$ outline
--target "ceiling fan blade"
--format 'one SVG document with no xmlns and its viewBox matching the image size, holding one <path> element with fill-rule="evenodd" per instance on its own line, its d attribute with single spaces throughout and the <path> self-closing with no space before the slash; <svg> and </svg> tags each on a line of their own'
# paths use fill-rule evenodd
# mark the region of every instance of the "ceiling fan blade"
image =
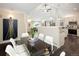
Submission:
<svg viewBox="0 0 79 59">
<path fill-rule="evenodd" d="M 47 10 L 53 10 L 51 8 Z"/>
</svg>

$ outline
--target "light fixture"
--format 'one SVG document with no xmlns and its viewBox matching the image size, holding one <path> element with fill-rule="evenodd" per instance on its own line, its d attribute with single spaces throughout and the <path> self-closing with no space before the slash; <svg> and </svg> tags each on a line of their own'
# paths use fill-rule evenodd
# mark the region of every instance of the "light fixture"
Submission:
<svg viewBox="0 0 79 59">
<path fill-rule="evenodd" d="M 27 22 L 30 23 L 31 21 L 31 19 L 28 19 Z"/>
<path fill-rule="evenodd" d="M 50 12 L 52 9 L 50 5 L 46 4 L 44 4 L 43 7 L 43 11 L 46 12 Z"/>
<path fill-rule="evenodd" d="M 11 13 L 10 15 L 9 13 L 8 18 L 14 18 L 14 17 Z"/>
</svg>

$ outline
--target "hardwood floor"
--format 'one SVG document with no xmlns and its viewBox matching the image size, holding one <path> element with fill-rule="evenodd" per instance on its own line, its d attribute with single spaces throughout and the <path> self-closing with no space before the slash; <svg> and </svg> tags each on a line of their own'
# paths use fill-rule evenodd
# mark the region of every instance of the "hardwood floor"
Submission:
<svg viewBox="0 0 79 59">
<path fill-rule="evenodd" d="M 65 51 L 66 52 L 66 56 L 79 56 L 79 37 L 78 37 L 74 35 L 68 35 L 65 39 L 65 43 L 64 44 L 61 48 L 57 49 L 57 51 L 53 52 L 55 53 L 51 55 L 58 56 L 59 56 L 62 51 Z"/>
<path fill-rule="evenodd" d="M 10 42 L 9 43 L 1 44 L 0 45 L 0 56 L 6 56 L 6 52 L 5 51 L 6 47 L 8 44 L 12 45 Z"/>
<path fill-rule="evenodd" d="M 73 35 L 69 35 L 65 38 L 65 42 L 63 46 L 58 49 L 52 54 L 49 56 L 59 56 L 62 51 L 65 51 L 66 52 L 66 56 L 79 56 L 79 37 Z M 8 44 L 9 44 L 13 45 L 10 43 L 6 43 L 4 44 L 0 44 L 0 56 L 6 56 L 5 49 Z"/>
</svg>

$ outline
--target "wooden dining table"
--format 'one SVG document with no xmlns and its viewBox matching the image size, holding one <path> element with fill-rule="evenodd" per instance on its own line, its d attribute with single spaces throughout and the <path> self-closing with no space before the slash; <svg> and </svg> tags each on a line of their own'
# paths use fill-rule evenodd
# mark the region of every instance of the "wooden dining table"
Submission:
<svg viewBox="0 0 79 59">
<path fill-rule="evenodd" d="M 41 50 L 51 47 L 52 46 L 43 41 L 39 39 L 36 41 L 35 40 L 35 45 L 34 46 L 38 51 Z"/>
<path fill-rule="evenodd" d="M 31 46 L 30 43 L 27 45 L 29 46 L 27 46 L 31 53 L 34 49 L 35 51 L 32 53 L 38 53 L 38 55 L 43 54 L 47 48 L 50 52 L 51 48 L 51 45 L 50 45 L 43 41 L 39 39 L 38 40 L 34 42 L 34 46 Z"/>
</svg>

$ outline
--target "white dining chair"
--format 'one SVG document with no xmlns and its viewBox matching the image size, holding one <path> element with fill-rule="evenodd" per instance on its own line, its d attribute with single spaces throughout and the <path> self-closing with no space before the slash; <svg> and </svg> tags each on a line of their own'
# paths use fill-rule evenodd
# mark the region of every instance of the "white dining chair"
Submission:
<svg viewBox="0 0 79 59">
<path fill-rule="evenodd" d="M 38 36 L 38 39 L 42 40 L 43 42 L 44 38 L 44 34 L 40 33 Z"/>
<path fill-rule="evenodd" d="M 45 42 L 50 45 L 51 45 L 51 50 L 53 50 L 53 37 L 49 36 L 45 36 L 44 42 Z"/>
<path fill-rule="evenodd" d="M 24 42 L 27 46 L 28 42 L 29 38 L 30 40 L 30 35 L 26 32 L 24 33 L 22 33 L 21 38 L 21 42 Z"/>
<path fill-rule="evenodd" d="M 28 49 L 25 44 L 20 44 L 22 45 L 17 45 L 16 50 L 19 55 L 20 53 L 20 56 L 30 56 L 30 53 Z"/>
<path fill-rule="evenodd" d="M 21 37 L 24 38 L 25 37 L 29 37 L 29 35 L 26 31 L 26 33 L 22 33 Z"/>
<path fill-rule="evenodd" d="M 60 54 L 60 56 L 65 56 L 66 54 L 63 50 Z"/>
<path fill-rule="evenodd" d="M 12 56 L 19 56 L 16 52 L 14 48 L 10 45 L 7 45 L 5 52 L 9 55 Z"/>
<path fill-rule="evenodd" d="M 10 42 L 11 42 L 14 48 L 16 48 L 16 44 L 15 39 L 11 38 L 10 37 Z"/>
<path fill-rule="evenodd" d="M 15 41 L 16 40 L 11 38 L 10 41 L 12 44 L 14 48 L 17 53 L 23 56 L 24 56 L 24 53 L 26 55 L 30 55 L 30 53 L 26 45 L 24 44 L 17 45 Z M 23 54 L 23 55 L 22 55 L 22 54 Z"/>
</svg>

